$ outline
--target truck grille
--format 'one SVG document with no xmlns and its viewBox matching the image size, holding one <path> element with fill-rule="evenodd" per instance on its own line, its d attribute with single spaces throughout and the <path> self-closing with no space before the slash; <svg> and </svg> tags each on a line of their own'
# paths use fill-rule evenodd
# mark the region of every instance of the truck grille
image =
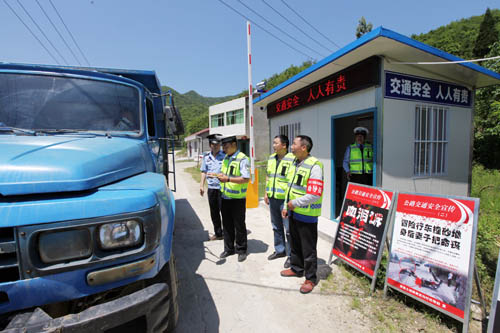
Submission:
<svg viewBox="0 0 500 333">
<path fill-rule="evenodd" d="M 0 228 L 0 283 L 5 282 L 20 280 L 19 265 L 17 255 L 17 248 L 14 228 Z"/>
</svg>

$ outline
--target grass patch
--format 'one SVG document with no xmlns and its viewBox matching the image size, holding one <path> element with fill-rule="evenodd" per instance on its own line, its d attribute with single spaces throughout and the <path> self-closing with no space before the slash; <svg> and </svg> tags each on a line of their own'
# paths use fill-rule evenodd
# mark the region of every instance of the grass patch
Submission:
<svg viewBox="0 0 500 333">
<path fill-rule="evenodd" d="M 370 295 L 370 287 L 371 281 L 364 275 L 347 265 L 339 262 L 335 275 L 330 275 L 321 285 L 321 292 L 325 294 L 337 295 L 341 294 L 345 296 L 351 297 L 350 304 L 351 309 L 358 311 L 366 317 L 368 322 L 372 323 L 372 332 L 460 332 L 462 327 L 460 323 L 408 297 L 396 292 L 389 292 L 388 298 L 383 299 L 383 289 L 376 289 L 373 295 Z M 479 332 L 472 329 L 471 325 L 470 332 Z M 383 287 L 383 279 L 381 283 Z"/>
<path fill-rule="evenodd" d="M 480 198 L 480 207 L 475 259 L 484 295 L 487 305 L 488 312 L 491 304 L 491 299 L 493 291 L 500 243 L 500 170 L 487 170 L 481 165 L 477 164 L 473 166 L 471 196 Z M 473 297 L 478 300 L 477 290 L 473 290 Z"/>
<path fill-rule="evenodd" d="M 199 167 L 195 166 L 191 167 L 188 167 L 184 169 L 184 171 L 190 174 L 191 174 L 192 178 L 198 183 L 202 182 L 201 181 L 201 173 Z"/>
</svg>

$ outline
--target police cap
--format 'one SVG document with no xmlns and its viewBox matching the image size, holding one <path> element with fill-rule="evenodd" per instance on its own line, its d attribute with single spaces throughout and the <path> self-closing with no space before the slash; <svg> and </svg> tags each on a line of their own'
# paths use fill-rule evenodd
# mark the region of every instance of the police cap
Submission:
<svg viewBox="0 0 500 333">
<path fill-rule="evenodd" d="M 228 143 L 237 142 L 237 140 L 236 136 L 230 136 L 222 138 L 221 143 L 223 144 Z"/>
<path fill-rule="evenodd" d="M 364 135 L 365 136 L 369 134 L 369 130 L 367 128 L 363 127 L 355 127 L 353 131 L 355 135 L 360 134 Z"/>
<path fill-rule="evenodd" d="M 210 144 L 217 144 L 221 143 L 222 134 L 212 134 L 208 136 L 207 135 L 207 140 L 208 138 Z"/>
</svg>

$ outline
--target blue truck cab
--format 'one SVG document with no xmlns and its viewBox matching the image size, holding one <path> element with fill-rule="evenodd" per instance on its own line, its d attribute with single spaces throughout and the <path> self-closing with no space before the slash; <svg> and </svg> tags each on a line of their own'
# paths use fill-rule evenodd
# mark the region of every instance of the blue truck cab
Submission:
<svg viewBox="0 0 500 333">
<path fill-rule="evenodd" d="M 171 98 L 168 106 L 155 72 L 92 68 L 66 67 L 0 63 L 0 331 L 13 332 L 67 331 L 76 332 L 114 332 L 129 329 L 139 332 L 159 332 L 174 329 L 178 317 L 177 278 L 172 248 L 175 212 L 175 203 L 168 179 L 176 171 L 173 162 L 173 136 L 181 133 L 182 123 Z"/>
</svg>

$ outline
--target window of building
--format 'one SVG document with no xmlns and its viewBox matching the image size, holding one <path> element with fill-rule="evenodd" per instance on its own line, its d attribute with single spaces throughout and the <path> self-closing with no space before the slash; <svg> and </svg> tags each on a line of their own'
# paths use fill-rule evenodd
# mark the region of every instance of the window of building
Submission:
<svg viewBox="0 0 500 333">
<path fill-rule="evenodd" d="M 239 109 L 239 110 L 230 111 L 226 113 L 226 125 L 241 124 L 245 123 L 244 122 L 244 111 L 243 109 Z"/>
<path fill-rule="evenodd" d="M 415 130 L 414 153 L 414 176 L 426 176 L 441 175 L 446 172 L 447 164 L 448 126 L 448 109 L 440 106 L 422 105 L 417 105 L 415 109 Z"/>
<path fill-rule="evenodd" d="M 298 122 L 294 123 L 285 125 L 279 127 L 279 134 L 281 135 L 285 135 L 289 138 L 290 144 L 290 146 L 294 138 L 298 135 L 300 135 L 300 123 Z"/>
<path fill-rule="evenodd" d="M 211 128 L 218 127 L 224 126 L 224 115 L 223 113 L 219 113 L 211 116 Z"/>
</svg>

